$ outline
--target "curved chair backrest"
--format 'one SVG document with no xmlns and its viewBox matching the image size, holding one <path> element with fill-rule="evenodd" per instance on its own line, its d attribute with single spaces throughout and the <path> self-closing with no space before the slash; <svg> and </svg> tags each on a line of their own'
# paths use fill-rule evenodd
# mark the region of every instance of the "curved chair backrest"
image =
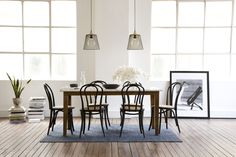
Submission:
<svg viewBox="0 0 236 157">
<path fill-rule="evenodd" d="M 126 81 L 123 83 L 123 87 L 130 84 L 132 83 L 130 81 Z M 139 82 L 135 82 L 135 84 L 138 84 L 142 86 L 143 85 Z M 135 97 L 134 99 L 136 99 L 136 94 Z"/>
<path fill-rule="evenodd" d="M 167 104 L 175 105 L 174 106 L 174 108 L 177 109 L 177 107 L 179 96 L 181 92 L 183 84 L 179 82 L 175 82 L 171 84 L 170 84 L 167 90 L 166 103 Z"/>
<path fill-rule="evenodd" d="M 82 107 L 82 111 L 85 108 L 87 108 L 91 110 L 95 110 L 98 107 L 102 108 L 101 107 L 103 96 L 103 89 L 100 85 L 96 84 L 93 84 L 89 83 L 91 84 L 86 84 L 81 87 L 80 90 L 80 95 Z"/>
<path fill-rule="evenodd" d="M 45 82 L 44 87 L 48 100 L 49 106 L 50 111 L 55 105 L 55 101 L 53 92 L 49 85 L 46 83 Z"/>
<path fill-rule="evenodd" d="M 90 83 L 93 84 L 97 84 L 101 86 L 108 83 L 104 82 L 106 81 L 100 80 L 96 80 Z M 105 95 L 105 103 L 107 103 L 107 95 Z"/>
<path fill-rule="evenodd" d="M 141 84 L 137 83 L 129 83 L 124 86 L 123 87 L 121 91 L 122 99 L 122 106 L 124 109 L 125 105 L 132 105 L 132 109 L 133 108 L 137 109 L 141 107 L 142 110 L 143 105 L 143 101 L 145 90 L 143 86 Z M 131 92 L 134 91 L 135 93 L 136 94 L 129 93 Z"/>
<path fill-rule="evenodd" d="M 130 81 L 126 81 L 124 82 L 122 87 L 126 86 L 126 85 L 130 84 Z"/>
</svg>

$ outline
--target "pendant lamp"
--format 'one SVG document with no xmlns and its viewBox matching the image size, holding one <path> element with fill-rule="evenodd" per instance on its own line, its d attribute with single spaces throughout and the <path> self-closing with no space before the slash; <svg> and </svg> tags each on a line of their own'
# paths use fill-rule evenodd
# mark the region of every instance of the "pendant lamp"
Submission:
<svg viewBox="0 0 236 157">
<path fill-rule="evenodd" d="M 86 34 L 85 39 L 84 48 L 82 49 L 87 50 L 100 50 L 98 39 L 96 34 L 93 34 L 92 29 L 92 24 L 93 26 L 92 20 L 93 22 L 92 14 L 93 16 L 92 8 L 93 4 L 92 6 L 92 0 L 90 0 L 90 10 L 91 8 L 90 17 L 90 33 L 88 34 Z"/>
<path fill-rule="evenodd" d="M 134 33 L 129 35 L 129 37 L 127 49 L 130 50 L 143 50 L 143 46 L 140 34 L 137 34 L 136 31 L 136 0 L 134 0 Z"/>
</svg>

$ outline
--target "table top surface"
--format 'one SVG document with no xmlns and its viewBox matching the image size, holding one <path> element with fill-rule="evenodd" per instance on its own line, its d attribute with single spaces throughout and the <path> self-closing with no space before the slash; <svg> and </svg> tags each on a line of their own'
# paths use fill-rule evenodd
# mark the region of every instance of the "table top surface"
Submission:
<svg viewBox="0 0 236 157">
<path fill-rule="evenodd" d="M 60 92 L 79 92 L 80 90 L 80 88 L 78 87 L 73 88 L 69 87 L 64 87 L 60 89 Z M 116 89 L 107 89 L 103 88 L 103 91 L 106 92 L 121 92 L 121 88 L 120 87 Z M 159 91 L 163 91 L 157 88 L 146 88 L 148 89 L 145 88 L 146 93 L 148 91 L 154 91 L 152 92 Z M 130 91 L 134 91 L 136 90 L 132 90 Z"/>
</svg>

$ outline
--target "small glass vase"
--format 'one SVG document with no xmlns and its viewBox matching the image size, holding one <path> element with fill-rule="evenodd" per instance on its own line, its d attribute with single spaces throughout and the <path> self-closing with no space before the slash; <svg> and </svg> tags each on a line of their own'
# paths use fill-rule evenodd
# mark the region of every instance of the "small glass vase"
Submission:
<svg viewBox="0 0 236 157">
<path fill-rule="evenodd" d="M 79 86 L 81 87 L 86 84 L 86 79 L 85 72 L 83 71 L 81 71 L 80 75 Z"/>
</svg>

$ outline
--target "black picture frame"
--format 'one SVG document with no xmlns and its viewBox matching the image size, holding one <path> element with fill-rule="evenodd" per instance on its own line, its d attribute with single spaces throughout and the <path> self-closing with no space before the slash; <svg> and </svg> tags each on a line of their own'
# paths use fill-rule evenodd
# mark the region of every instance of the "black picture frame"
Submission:
<svg viewBox="0 0 236 157">
<path fill-rule="evenodd" d="M 183 87 L 181 93 L 179 97 L 177 108 L 178 117 L 189 118 L 210 118 L 210 105 L 209 76 L 209 72 L 207 71 L 170 71 L 170 83 L 177 82 L 185 83 L 183 85 Z"/>
</svg>

